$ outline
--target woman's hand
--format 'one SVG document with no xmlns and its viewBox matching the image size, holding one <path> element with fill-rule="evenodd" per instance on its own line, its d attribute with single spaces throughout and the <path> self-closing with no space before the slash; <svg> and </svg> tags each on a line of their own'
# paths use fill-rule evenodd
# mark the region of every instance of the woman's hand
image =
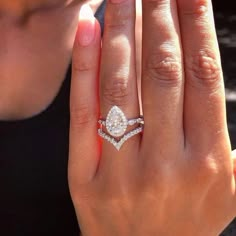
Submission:
<svg viewBox="0 0 236 236">
<path fill-rule="evenodd" d="M 135 0 L 108 0 L 105 19 L 105 29 L 101 47 L 100 28 L 86 6 L 82 7 L 79 19 L 79 25 L 73 52 L 73 70 L 71 90 L 71 114 L 69 172 L 70 191 L 83 236 L 183 236 L 217 236 L 236 215 L 236 200 L 233 158 L 227 130 L 223 81 L 219 51 L 214 25 L 212 7 L 210 1 L 204 0 L 143 0 L 142 89 L 142 106 L 145 123 L 143 134 L 132 137 L 117 151 L 112 144 L 99 138 L 97 132 L 99 116 L 105 118 L 113 105 L 119 106 L 128 118 L 138 117 L 140 113 L 138 98 L 135 59 Z"/>
</svg>

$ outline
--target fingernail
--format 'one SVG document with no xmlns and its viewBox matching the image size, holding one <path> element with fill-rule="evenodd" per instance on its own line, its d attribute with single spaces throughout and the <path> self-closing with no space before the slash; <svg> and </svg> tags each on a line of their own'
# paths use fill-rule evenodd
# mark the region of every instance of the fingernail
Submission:
<svg viewBox="0 0 236 236">
<path fill-rule="evenodd" d="M 82 47 L 83 46 L 87 46 L 91 44 L 94 39 L 95 35 L 95 18 L 92 10 L 88 4 L 84 4 L 81 8 L 79 14 L 79 22 L 77 34 L 78 40 Z"/>
</svg>

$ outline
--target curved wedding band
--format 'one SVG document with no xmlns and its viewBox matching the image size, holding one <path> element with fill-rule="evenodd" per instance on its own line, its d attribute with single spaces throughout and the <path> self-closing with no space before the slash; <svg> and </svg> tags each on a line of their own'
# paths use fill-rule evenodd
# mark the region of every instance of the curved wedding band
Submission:
<svg viewBox="0 0 236 236">
<path fill-rule="evenodd" d="M 124 113 L 123 112 L 119 107 L 115 106 L 113 106 L 109 112 L 106 118 L 107 119 L 99 119 L 98 122 L 100 124 L 100 128 L 98 129 L 98 133 L 101 137 L 109 142 L 114 145 L 117 150 L 120 150 L 121 146 L 129 139 L 137 134 L 141 133 L 143 130 L 144 120 L 141 116 L 137 118 L 129 119 L 126 118 Z M 136 124 L 140 125 L 126 134 L 127 126 L 131 126 Z M 108 134 L 103 131 L 103 126 L 105 126 L 108 133 Z"/>
</svg>

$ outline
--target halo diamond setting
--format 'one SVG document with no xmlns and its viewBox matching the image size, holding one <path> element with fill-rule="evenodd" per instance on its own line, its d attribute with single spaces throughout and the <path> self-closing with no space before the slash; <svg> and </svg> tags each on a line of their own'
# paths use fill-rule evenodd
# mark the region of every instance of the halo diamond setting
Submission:
<svg viewBox="0 0 236 236">
<path fill-rule="evenodd" d="M 115 106 L 113 106 L 108 113 L 108 114 L 105 120 L 101 119 L 98 120 L 99 125 L 100 123 L 100 127 L 98 130 L 98 134 L 104 139 L 108 141 L 115 146 L 117 150 L 120 150 L 121 146 L 129 139 L 135 135 L 142 132 L 144 123 L 144 121 L 142 117 L 137 118 L 128 120 L 123 112 L 119 107 Z M 131 132 L 126 133 L 128 126 L 132 126 L 136 124 L 139 126 L 135 128 L 136 129 L 129 131 Z M 106 134 L 103 130 L 103 126 L 107 127 L 106 128 L 107 133 Z"/>
</svg>

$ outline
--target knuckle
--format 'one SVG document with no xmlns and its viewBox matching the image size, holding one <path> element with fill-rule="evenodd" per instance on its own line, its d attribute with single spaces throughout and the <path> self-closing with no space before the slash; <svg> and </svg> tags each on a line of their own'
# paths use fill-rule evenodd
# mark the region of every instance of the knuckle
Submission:
<svg viewBox="0 0 236 236">
<path fill-rule="evenodd" d="M 190 5 L 190 8 L 188 5 L 187 9 L 183 9 L 182 11 L 182 15 L 183 13 L 184 15 L 196 18 L 198 18 L 202 16 L 206 15 L 206 14 L 208 10 L 208 0 L 200 0 L 198 1 L 194 4 Z"/>
<path fill-rule="evenodd" d="M 118 4 L 112 12 L 112 14 L 107 14 L 105 20 L 105 27 L 108 31 L 109 32 L 117 31 L 119 32 L 124 30 L 124 28 L 127 28 L 132 22 L 134 25 L 134 12 L 133 8 L 127 5 L 127 3 L 125 4 L 121 3 L 123 4 Z"/>
<path fill-rule="evenodd" d="M 152 4 L 154 4 L 158 6 L 164 5 L 168 5 L 169 4 L 169 0 L 144 0 L 145 5 L 147 3 L 154 5 Z"/>
<path fill-rule="evenodd" d="M 196 55 L 195 55 L 189 58 L 191 58 L 187 64 L 187 73 L 189 73 L 188 80 L 192 85 L 197 86 L 216 87 L 220 85 L 221 77 L 221 68 L 215 57 L 214 53 L 205 51 L 201 51 Z"/>
<path fill-rule="evenodd" d="M 71 125 L 75 128 L 79 128 L 88 124 L 92 122 L 96 122 L 97 118 L 97 115 L 95 111 L 87 105 L 85 104 L 81 104 L 79 105 L 71 105 L 70 108 L 70 121 Z"/>
<path fill-rule="evenodd" d="M 191 168 L 192 172 L 193 173 L 191 173 L 193 177 L 198 179 L 200 183 L 204 183 L 208 184 L 213 182 L 217 177 L 217 176 L 219 173 L 219 166 L 216 160 L 211 156 L 207 157 L 196 157 L 194 161 L 192 162 L 193 166 L 193 168 Z"/>
<path fill-rule="evenodd" d="M 92 71 L 95 67 L 95 65 L 94 65 L 90 62 L 86 60 L 82 60 L 81 58 L 77 57 L 77 58 L 75 57 L 74 56 L 72 65 L 73 71 L 77 72 L 81 72 Z"/>
<path fill-rule="evenodd" d="M 128 80 L 125 80 L 127 79 L 116 77 L 118 78 L 112 78 L 104 84 L 103 89 L 103 98 L 104 102 L 110 105 L 112 105 L 116 104 L 119 106 L 127 105 L 128 104 L 130 95 L 128 91 Z"/>
<path fill-rule="evenodd" d="M 161 54 L 157 54 L 151 55 L 147 61 L 146 67 L 146 71 L 144 74 L 144 78 L 149 79 L 150 79 L 157 82 L 160 86 L 167 87 L 178 87 L 182 82 L 182 71 L 181 64 L 180 60 L 171 53 L 169 52 L 162 52 Z"/>
<path fill-rule="evenodd" d="M 215 160 L 214 160 L 211 158 L 207 158 L 202 166 L 201 171 L 207 175 L 205 176 L 212 177 L 216 176 L 218 172 L 218 168 L 216 163 Z"/>
</svg>

